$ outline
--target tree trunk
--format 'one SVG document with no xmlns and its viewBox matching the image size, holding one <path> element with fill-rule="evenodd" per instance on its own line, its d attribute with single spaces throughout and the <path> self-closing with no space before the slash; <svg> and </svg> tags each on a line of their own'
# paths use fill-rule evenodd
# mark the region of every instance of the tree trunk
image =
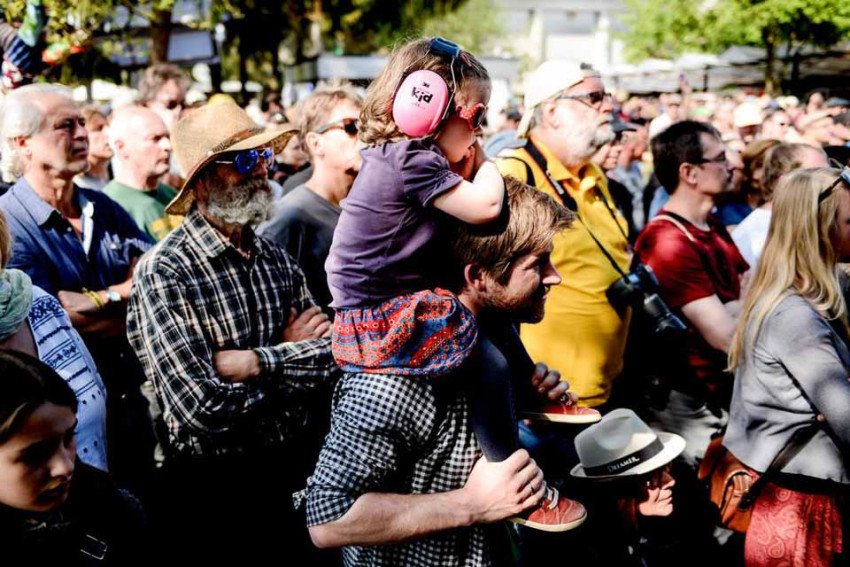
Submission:
<svg viewBox="0 0 850 567">
<path fill-rule="evenodd" d="M 776 39 L 771 30 L 767 29 L 762 32 L 766 52 L 765 71 L 765 91 L 770 96 L 775 96 L 778 92 L 779 83 L 776 70 Z"/>
<path fill-rule="evenodd" d="M 248 80 L 247 60 L 250 55 L 247 51 L 245 43 L 240 35 L 238 46 L 238 66 L 239 78 L 241 85 L 240 91 L 238 96 L 241 105 L 247 103 L 247 91 L 246 84 Z"/>
<path fill-rule="evenodd" d="M 150 38 L 151 42 L 150 51 L 150 63 L 153 64 L 167 62 L 168 47 L 172 25 L 171 21 L 172 15 L 172 10 L 153 9 L 153 17 L 150 22 Z"/>
</svg>

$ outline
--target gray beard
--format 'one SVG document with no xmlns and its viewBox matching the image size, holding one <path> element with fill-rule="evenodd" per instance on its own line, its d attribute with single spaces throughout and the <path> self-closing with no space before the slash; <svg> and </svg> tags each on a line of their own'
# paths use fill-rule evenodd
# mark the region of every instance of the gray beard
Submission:
<svg viewBox="0 0 850 567">
<path fill-rule="evenodd" d="M 252 180 L 237 186 L 226 189 L 214 189 L 208 193 L 207 213 L 212 217 L 223 224 L 245 226 L 250 225 L 254 226 L 268 219 L 272 208 L 272 196 L 267 180 Z"/>
<path fill-rule="evenodd" d="M 613 140 L 615 136 L 610 124 L 602 125 L 608 117 L 600 116 L 594 123 L 588 124 L 580 130 L 572 130 L 568 139 L 568 154 L 575 156 L 576 163 L 566 164 L 571 166 L 582 165 L 603 146 Z"/>
</svg>

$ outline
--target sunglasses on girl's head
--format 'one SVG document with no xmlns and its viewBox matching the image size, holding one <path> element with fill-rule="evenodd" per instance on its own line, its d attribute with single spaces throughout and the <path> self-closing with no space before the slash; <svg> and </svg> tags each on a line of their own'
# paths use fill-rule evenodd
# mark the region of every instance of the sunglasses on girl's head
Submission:
<svg viewBox="0 0 850 567">
<path fill-rule="evenodd" d="M 458 106 L 456 109 L 456 114 L 467 122 L 470 130 L 475 131 L 482 127 L 487 114 L 487 106 L 479 102 L 471 107 L 464 107 Z"/>
<path fill-rule="evenodd" d="M 274 150 L 267 148 L 244 150 L 231 154 L 234 159 L 226 160 L 216 160 L 216 163 L 229 164 L 233 164 L 236 170 L 241 174 L 248 174 L 256 168 L 261 159 L 267 168 L 271 168 L 274 164 Z"/>
<path fill-rule="evenodd" d="M 340 129 L 350 136 L 356 136 L 358 132 L 357 120 L 353 118 L 346 118 L 324 125 L 313 131 L 316 133 L 321 134 L 334 129 Z"/>
<path fill-rule="evenodd" d="M 850 189 L 850 167 L 846 166 L 843 166 L 837 179 L 828 187 L 821 192 L 818 197 L 818 204 L 822 203 L 826 199 L 832 194 L 837 186 L 843 182 L 845 186 L 845 188 Z"/>
</svg>

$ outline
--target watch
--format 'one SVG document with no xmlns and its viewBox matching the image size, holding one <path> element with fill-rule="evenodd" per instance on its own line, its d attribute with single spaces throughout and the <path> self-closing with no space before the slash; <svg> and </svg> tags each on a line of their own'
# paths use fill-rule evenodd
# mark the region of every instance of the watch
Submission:
<svg viewBox="0 0 850 567">
<path fill-rule="evenodd" d="M 112 303 L 118 303 L 122 301 L 121 295 L 116 291 L 108 288 L 104 291 L 106 292 L 107 304 Z"/>
</svg>

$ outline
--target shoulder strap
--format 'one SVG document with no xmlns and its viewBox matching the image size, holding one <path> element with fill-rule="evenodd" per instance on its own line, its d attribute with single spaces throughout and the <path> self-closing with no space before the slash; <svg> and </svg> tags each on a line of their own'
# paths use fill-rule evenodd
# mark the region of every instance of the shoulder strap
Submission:
<svg viewBox="0 0 850 567">
<path fill-rule="evenodd" d="M 674 213 L 664 212 L 659 214 L 650 221 L 650 223 L 660 220 L 669 222 L 678 228 L 688 239 L 694 246 L 705 271 L 711 273 L 710 269 L 711 263 L 704 249 L 698 245 L 696 239 L 682 221 L 682 217 Z M 712 280 L 712 284 L 717 294 L 717 288 Z"/>
<path fill-rule="evenodd" d="M 514 160 L 520 162 L 524 166 L 526 175 L 525 182 L 526 183 L 533 186 L 536 186 L 536 182 L 534 174 L 532 169 L 530 165 L 524 160 L 517 156 L 506 156 L 500 155 L 496 157 L 499 159 L 505 159 Z"/>
<path fill-rule="evenodd" d="M 576 202 L 563 187 L 560 182 L 554 179 L 549 173 L 546 159 L 529 138 L 523 148 L 529 155 L 543 172 L 547 179 L 562 201 L 563 205 L 578 215 L 578 207 Z"/>
<path fill-rule="evenodd" d="M 676 226 L 692 243 L 696 244 L 696 240 L 689 230 L 677 219 L 667 213 L 660 213 L 649 222 L 655 222 L 661 220 L 665 220 Z"/>
<path fill-rule="evenodd" d="M 739 501 L 738 508 L 743 510 L 752 506 L 764 485 L 775 477 L 808 443 L 813 437 L 817 431 L 821 429 L 819 420 L 815 419 L 814 421 L 805 427 L 794 432 L 791 439 L 788 443 L 773 459 L 767 469 L 751 486 Z"/>
</svg>

